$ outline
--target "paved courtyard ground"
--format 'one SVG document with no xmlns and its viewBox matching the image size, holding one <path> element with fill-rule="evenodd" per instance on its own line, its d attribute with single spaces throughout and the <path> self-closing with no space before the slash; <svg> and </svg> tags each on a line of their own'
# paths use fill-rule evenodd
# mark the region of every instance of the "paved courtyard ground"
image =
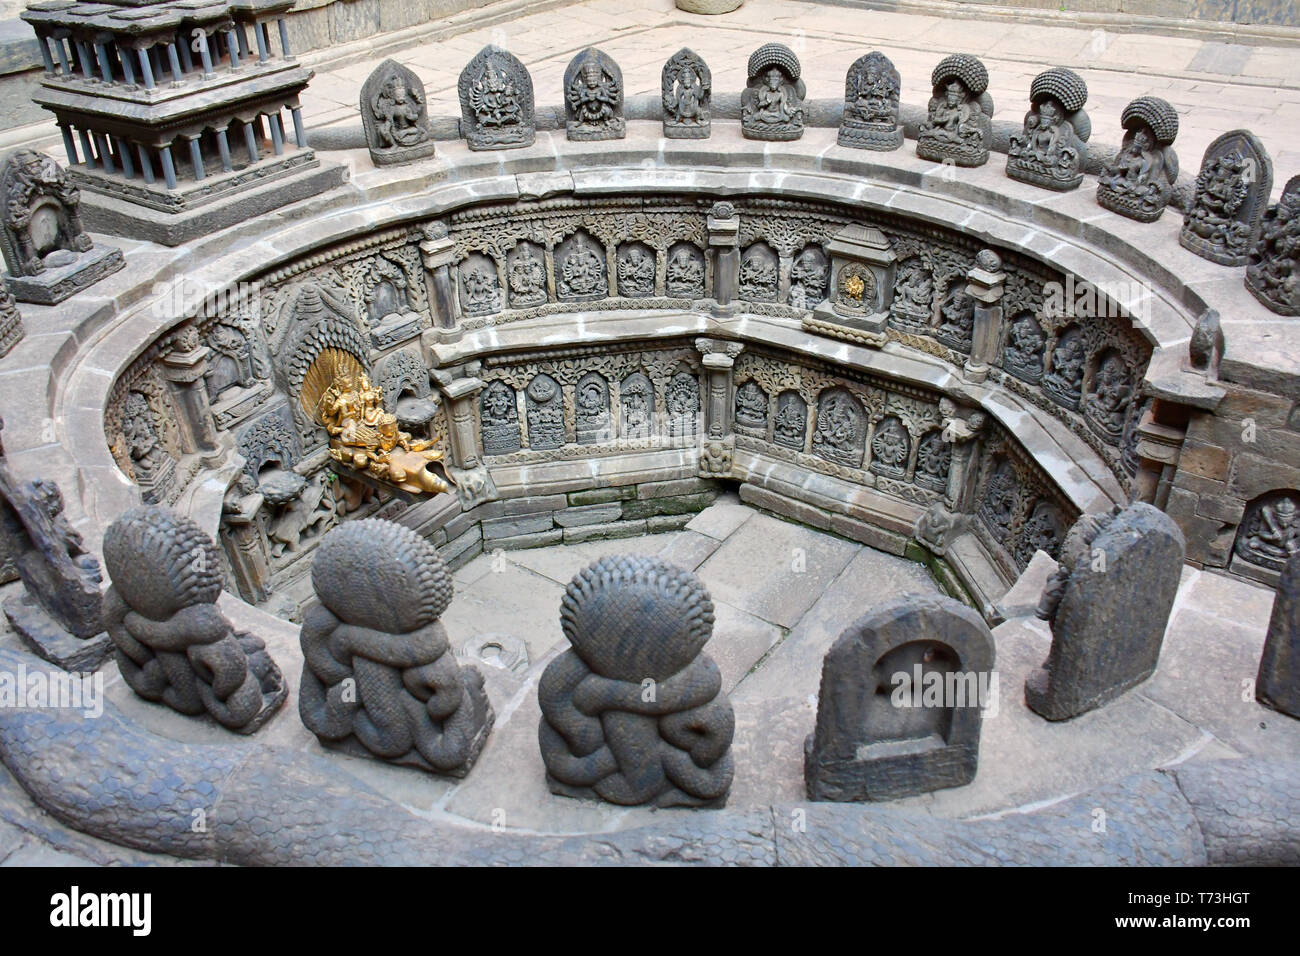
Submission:
<svg viewBox="0 0 1300 956">
<path fill-rule="evenodd" d="M 558 623 L 562 588 L 577 571 L 603 554 L 656 553 L 698 573 L 713 595 L 718 623 L 706 651 L 718 662 L 736 714 L 735 779 L 728 806 L 745 807 L 803 801 L 802 744 L 814 727 L 821 660 L 841 630 L 873 606 L 896 595 L 936 590 L 923 566 L 750 509 L 726 494 L 678 533 L 482 555 L 456 573 L 457 597 L 443 618 L 454 646 L 500 645 L 498 663 L 480 663 L 497 717 L 489 743 L 469 776 L 459 782 L 331 752 L 337 771 L 402 803 L 415 813 L 476 826 L 563 833 L 603 832 L 645 823 L 658 814 L 708 811 L 626 809 L 549 794 L 537 741 L 537 679 L 551 658 L 567 647 Z M 1300 723 L 1257 705 L 1247 683 L 1255 677 L 1273 592 L 1214 573 L 1186 571 L 1156 676 L 1114 703 L 1068 723 L 1050 724 L 1024 708 L 1022 682 L 1046 657 L 1051 637 L 1040 621 L 1020 617 L 996 628 L 999 704 L 984 720 L 978 776 L 971 786 L 928 794 L 893 804 L 942 817 L 975 817 L 1035 808 L 1148 768 L 1244 754 L 1293 755 L 1300 750 Z M 136 698 L 111 664 L 106 667 L 107 697 L 138 724 L 177 741 L 320 750 L 296 714 L 296 692 L 303 659 L 295 642 L 276 640 L 270 646 L 294 692 L 285 710 L 251 740 Z M 42 813 L 0 767 L 0 864 L 161 861 L 65 830 Z M 526 646 L 528 663 L 509 668 L 519 642 Z M 0 644 L 18 645 L 13 633 L 4 633 Z"/>
</svg>

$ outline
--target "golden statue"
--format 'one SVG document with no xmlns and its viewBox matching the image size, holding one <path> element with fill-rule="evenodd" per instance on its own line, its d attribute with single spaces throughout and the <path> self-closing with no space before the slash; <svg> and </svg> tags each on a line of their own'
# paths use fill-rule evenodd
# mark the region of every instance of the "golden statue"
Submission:
<svg viewBox="0 0 1300 956">
<path fill-rule="evenodd" d="M 300 399 L 304 407 L 330 435 L 329 453 L 335 461 L 411 493 L 438 494 L 449 490 L 448 483 L 427 468 L 432 462 L 442 462 L 443 454 L 432 441 L 418 440 L 398 429 L 396 416 L 384 409 L 382 389 L 372 385 L 364 369 L 352 355 L 340 349 L 326 349 L 315 361 L 305 377 Z"/>
</svg>

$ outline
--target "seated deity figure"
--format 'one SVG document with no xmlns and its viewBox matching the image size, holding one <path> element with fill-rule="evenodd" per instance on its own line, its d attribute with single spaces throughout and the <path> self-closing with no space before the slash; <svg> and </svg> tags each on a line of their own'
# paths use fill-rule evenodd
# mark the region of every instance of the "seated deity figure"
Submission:
<svg viewBox="0 0 1300 956">
<path fill-rule="evenodd" d="M 1068 69 L 1054 68 L 1037 75 L 1031 86 L 1031 109 L 1026 115 L 1022 132 L 1010 137 L 1007 172 L 1011 178 L 1060 191 L 1076 188 L 1082 181 L 1087 154 L 1086 142 L 1090 136 L 1091 124 L 1083 107 L 1087 99 L 1087 86 L 1079 75 Z"/>
<path fill-rule="evenodd" d="M 1122 115 L 1121 123 L 1126 132 L 1120 152 L 1099 176 L 1097 199 L 1104 208 L 1142 222 L 1151 222 L 1158 219 L 1171 198 L 1179 170 L 1178 158 L 1171 146 L 1178 130 L 1178 114 L 1168 102 L 1155 97 L 1142 97 L 1128 104 Z"/>
<path fill-rule="evenodd" d="M 1085 415 L 1112 441 L 1118 442 L 1123 433 L 1134 394 L 1134 390 L 1127 368 L 1118 356 L 1113 355 L 1106 358 L 1098 369 L 1095 389 L 1088 397 L 1085 403 Z"/>
<path fill-rule="evenodd" d="M 1300 176 L 1294 176 L 1286 184 L 1280 201 L 1265 214 L 1261 234 L 1249 258 L 1246 273 L 1246 286 L 1259 301 L 1275 313 L 1290 316 L 1300 315 Z"/>
<path fill-rule="evenodd" d="M 388 146 L 410 146 L 420 144 L 428 134 L 419 124 L 422 104 L 419 92 L 408 87 L 401 77 L 395 75 L 386 82 L 380 92 L 373 100 L 372 106 L 377 123 L 377 129 L 382 142 Z"/>
<path fill-rule="evenodd" d="M 800 64 L 794 53 L 784 45 L 772 43 L 761 47 L 751 55 L 748 66 L 748 84 L 741 98 L 742 132 L 747 138 L 776 141 L 794 140 L 802 136 L 804 119 L 803 101 L 806 90 L 800 75 Z"/>
<path fill-rule="evenodd" d="M 364 374 L 343 376 L 326 390 L 319 407 L 322 422 L 330 436 L 330 455 L 334 460 L 409 491 L 435 494 L 449 491 L 448 485 L 426 467 L 442 458 L 441 451 L 434 449 L 432 441 L 416 440 L 398 429 L 395 415 L 384 410 L 381 390 L 373 386 Z"/>
<path fill-rule="evenodd" d="M 1237 548 L 1239 554 L 1254 563 L 1281 570 L 1300 547 L 1300 510 L 1292 496 L 1285 495 L 1270 502 L 1263 502 L 1252 515 L 1248 512 Z"/>
<path fill-rule="evenodd" d="M 601 51 L 588 48 L 577 55 L 566 70 L 565 83 L 566 127 L 568 138 L 572 140 L 598 140 L 624 137 L 626 126 L 622 113 L 623 93 L 621 72 L 613 60 Z"/>
<path fill-rule="evenodd" d="M 981 166 L 988 160 L 993 102 L 987 92 L 988 80 L 987 70 L 979 59 L 968 55 L 956 54 L 945 58 L 932 73 L 933 93 L 928 105 L 927 116 L 918 129 L 917 156 L 937 162 L 950 161 L 960 166 Z"/>
<path fill-rule="evenodd" d="M 1218 137 L 1206 149 L 1195 184 L 1195 192 L 1185 215 L 1179 238 L 1180 244 L 1200 256 L 1222 265 L 1232 266 L 1247 265 L 1259 239 L 1272 187 L 1273 165 L 1262 142 L 1248 130 L 1233 130 Z"/>
</svg>

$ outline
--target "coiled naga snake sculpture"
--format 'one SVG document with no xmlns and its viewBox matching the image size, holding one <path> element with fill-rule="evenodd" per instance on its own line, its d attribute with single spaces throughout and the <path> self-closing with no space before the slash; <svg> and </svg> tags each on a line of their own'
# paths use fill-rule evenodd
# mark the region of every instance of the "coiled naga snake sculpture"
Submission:
<svg viewBox="0 0 1300 956">
<path fill-rule="evenodd" d="M 102 604 L 103 623 L 115 646 L 117 663 L 126 683 L 144 699 L 163 703 L 186 715 L 208 714 L 225 727 L 242 734 L 254 733 L 287 699 L 286 683 L 260 638 L 245 631 L 235 631 L 214 604 L 222 590 L 221 565 L 215 543 L 192 521 L 159 506 L 145 506 L 127 511 L 106 530 L 103 547 L 104 561 L 112 582 Z"/>
<path fill-rule="evenodd" d="M 302 721 L 326 745 L 356 754 L 455 776 L 466 775 L 481 751 L 495 718 L 477 669 L 459 666 L 439 618 L 451 601 L 453 586 L 445 564 L 431 544 L 403 526 L 379 518 L 348 522 L 327 534 L 318 546 L 312 569 L 312 582 L 319 602 L 306 612 L 299 639 L 305 658 L 299 704 Z"/>
<path fill-rule="evenodd" d="M 699 652 L 711 635 L 715 612 L 707 592 L 696 576 L 653 556 L 622 556 L 602 558 L 578 574 L 568 586 L 560 609 L 562 628 L 572 646 L 548 665 L 538 684 L 541 719 L 538 738 L 552 791 L 563 796 L 597 797 L 621 805 L 723 806 L 735 772 L 730 747 L 734 732 L 734 713 L 723 691 L 720 670 L 711 658 Z"/>
</svg>

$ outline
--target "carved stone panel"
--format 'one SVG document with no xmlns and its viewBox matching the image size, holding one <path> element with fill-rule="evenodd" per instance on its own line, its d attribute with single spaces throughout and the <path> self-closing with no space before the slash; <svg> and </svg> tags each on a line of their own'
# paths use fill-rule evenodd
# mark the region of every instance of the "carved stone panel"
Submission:
<svg viewBox="0 0 1300 956">
<path fill-rule="evenodd" d="M 491 382 L 483 391 L 480 401 L 480 412 L 481 432 L 484 454 L 489 455 L 509 454 L 521 450 L 521 439 L 515 390 L 504 382 Z"/>
<path fill-rule="evenodd" d="M 557 246 L 555 252 L 556 284 L 557 293 L 561 301 L 587 301 L 605 297 L 608 292 L 604 249 L 584 231 L 578 231 Z"/>
<path fill-rule="evenodd" d="M 905 331 L 929 335 L 933 331 L 931 327 L 934 289 L 934 281 L 931 267 L 920 256 L 913 256 L 903 261 L 898 269 L 893 298 L 890 307 L 890 325 Z"/>
<path fill-rule="evenodd" d="M 1246 269 L 1246 286 L 1259 301 L 1275 313 L 1287 316 L 1300 316 L 1300 176 L 1294 176 L 1286 184 L 1279 203 L 1269 209 L 1263 220 L 1259 239 L 1255 244 Z"/>
<path fill-rule="evenodd" d="M 687 242 L 681 242 L 670 247 L 667 258 L 665 284 L 666 295 L 677 298 L 702 298 L 705 293 L 705 255 L 697 246 Z"/>
<path fill-rule="evenodd" d="M 510 307 L 516 309 L 540 305 L 548 300 L 544 251 L 537 244 L 527 241 L 522 241 L 506 256 L 507 279 Z"/>
<path fill-rule="evenodd" d="M 1234 549 L 1237 556 L 1248 563 L 1274 571 L 1282 571 L 1292 556 L 1300 551 L 1300 492 L 1293 490 L 1273 491 L 1251 502 L 1247 507 L 1238 531 Z"/>
<path fill-rule="evenodd" d="M 1115 350 L 1107 350 L 1101 357 L 1094 376 L 1091 389 L 1083 399 L 1082 408 L 1087 424 L 1108 443 L 1118 446 L 1124 434 L 1136 395 L 1136 391 L 1132 376 L 1122 357 Z"/>
<path fill-rule="evenodd" d="M 623 115 L 624 88 L 621 70 L 607 54 L 593 48 L 587 48 L 574 57 L 564 73 L 564 90 L 566 114 L 566 129 L 568 140 L 591 141 L 624 138 L 627 126 Z"/>
<path fill-rule="evenodd" d="M 561 387 L 550 375 L 540 374 L 533 378 L 525 392 L 527 416 L 529 447 L 533 449 L 548 449 L 562 447 L 565 443 L 564 407 Z"/>
<path fill-rule="evenodd" d="M 966 293 L 966 282 L 961 278 L 955 278 L 950 284 L 942 302 L 940 310 L 941 323 L 934 333 L 937 340 L 957 351 L 969 353 L 972 347 L 975 316 L 975 299 Z"/>
<path fill-rule="evenodd" d="M 531 77 L 522 62 L 503 49 L 489 44 L 466 65 L 460 76 L 458 86 L 462 115 L 462 132 L 470 149 L 479 150 L 528 147 L 535 141 L 534 98 Z"/>
<path fill-rule="evenodd" d="M 1211 261 L 1228 266 L 1245 265 L 1260 235 L 1262 220 L 1272 188 L 1272 163 L 1260 140 L 1249 131 L 1236 129 L 1217 138 L 1206 150 L 1196 182 L 1192 205 L 1185 217 L 1179 239 L 1183 246 Z"/>
<path fill-rule="evenodd" d="M 748 381 L 737 387 L 735 397 L 735 427 L 765 434 L 768 420 L 768 395 L 755 381 Z"/>
<path fill-rule="evenodd" d="M 669 58 L 662 69 L 662 82 L 663 132 L 665 137 L 677 139 L 696 139 L 709 137 L 711 124 L 711 73 L 704 60 L 688 48 L 683 48 Z"/>
<path fill-rule="evenodd" d="M 903 127 L 898 121 L 900 90 L 900 76 L 893 64 L 884 54 L 874 51 L 856 60 L 846 73 L 844 113 L 837 140 L 841 146 L 876 150 L 894 150 L 903 145 Z"/>
<path fill-rule="evenodd" d="M 648 377 L 640 372 L 635 372 L 622 380 L 619 392 L 621 419 L 621 437 L 625 439 L 649 438 L 654 432 L 655 401 L 654 388 Z"/>
<path fill-rule="evenodd" d="M 655 251 L 643 242 L 629 242 L 619 247 L 617 255 L 617 279 L 618 291 L 621 296 L 641 298 L 654 296 L 655 290 L 656 264 Z"/>
<path fill-rule="evenodd" d="M 457 270 L 460 301 L 464 315 L 475 316 L 495 313 L 501 310 L 501 293 L 496 264 L 492 259 L 480 253 L 471 253 L 460 265 Z"/>
<path fill-rule="evenodd" d="M 698 433 L 701 408 L 699 381 L 694 375 L 686 372 L 679 372 L 673 376 L 668 385 L 665 402 L 667 409 L 669 434 L 675 437 L 691 436 Z"/>
<path fill-rule="evenodd" d="M 924 435 L 919 443 L 914 480 L 916 484 L 934 491 L 946 492 L 952 459 L 952 442 L 944 440 L 942 429 L 935 429 Z"/>
<path fill-rule="evenodd" d="M 826 255 L 819 247 L 810 245 L 804 248 L 795 258 L 791 267 L 789 300 L 791 305 L 796 308 L 812 309 L 826 298 L 829 273 L 829 265 Z"/>
<path fill-rule="evenodd" d="M 389 59 L 380 64 L 371 74 L 363 86 L 360 97 L 360 109 L 372 161 L 377 165 L 393 165 L 415 161 L 434 155 L 434 143 L 430 126 L 423 83 L 417 75 L 401 64 Z"/>
<path fill-rule="evenodd" d="M 872 436 L 871 447 L 870 471 L 895 478 L 903 478 L 906 474 L 911 448 L 910 436 L 900 420 L 895 416 L 890 416 L 878 423 Z"/>
<path fill-rule="evenodd" d="M 841 388 L 831 388 L 822 392 L 818 399 L 817 418 L 812 445 L 812 452 L 830 461 L 856 468 L 862 466 L 867 425 L 866 417 L 861 405 L 853 395 Z"/>
<path fill-rule="evenodd" d="M 742 256 L 739 277 L 740 295 L 742 299 L 757 302 L 775 302 L 778 296 L 779 286 L 779 259 L 774 249 L 765 242 L 756 242 L 745 250 Z"/>
<path fill-rule="evenodd" d="M 578 379 L 575 391 L 575 419 L 576 441 L 581 444 L 597 443 L 609 440 L 611 432 L 609 384 L 600 373 L 590 372 Z"/>
<path fill-rule="evenodd" d="M 1007 340 L 1003 354 L 1002 363 L 1005 370 L 1018 378 L 1031 384 L 1038 384 L 1043 375 L 1043 352 L 1046 341 L 1046 336 L 1041 326 L 1031 313 L 1025 312 L 1013 318 L 1009 324 Z"/>
<path fill-rule="evenodd" d="M 1062 331 L 1051 354 L 1050 367 L 1043 376 L 1042 385 L 1045 393 L 1059 405 L 1072 410 L 1078 409 L 1081 397 L 1086 357 L 1082 331 L 1077 326 L 1070 326 Z"/>
<path fill-rule="evenodd" d="M 773 425 L 773 441 L 777 444 L 800 451 L 806 450 L 808 421 L 808 405 L 798 392 L 791 390 L 780 393 L 777 400 L 777 410 Z"/>
</svg>

